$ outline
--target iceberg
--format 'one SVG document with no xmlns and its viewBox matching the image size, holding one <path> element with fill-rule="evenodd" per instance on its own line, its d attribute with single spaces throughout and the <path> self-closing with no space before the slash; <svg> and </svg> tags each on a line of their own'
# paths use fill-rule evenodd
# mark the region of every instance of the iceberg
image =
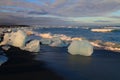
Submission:
<svg viewBox="0 0 120 80">
<path fill-rule="evenodd" d="M 0 67 L 3 63 L 7 62 L 8 58 L 2 55 L 0 55 Z"/>
<path fill-rule="evenodd" d="M 87 56 L 91 56 L 93 52 L 93 46 L 90 44 L 91 43 L 86 40 L 80 40 L 82 41 L 78 40 L 75 40 L 73 41 L 72 42 L 69 46 L 68 48 L 68 52 L 73 55 L 80 55 Z"/>
<path fill-rule="evenodd" d="M 25 32 L 21 30 L 16 31 L 18 32 L 5 33 L 3 40 L 0 44 L 1 45 L 8 45 L 6 44 L 10 45 L 21 48 L 22 47 L 26 46 L 25 45 L 26 38 L 27 36 Z"/>
<path fill-rule="evenodd" d="M 40 41 L 42 44 L 49 45 L 53 42 L 52 41 L 50 38 L 42 38 Z"/>
<path fill-rule="evenodd" d="M 3 40 L 0 44 L 0 46 L 3 45 L 9 44 L 8 43 L 10 39 L 9 40 L 10 34 L 9 33 L 5 33 L 3 39 Z"/>
<path fill-rule="evenodd" d="M 52 44 L 51 42 L 50 46 L 55 47 L 64 47 L 68 45 L 68 44 L 63 41 L 58 37 L 54 37 L 53 39 L 52 37 Z"/>
<path fill-rule="evenodd" d="M 5 45 L 1 47 L 2 49 L 6 51 L 10 49 L 10 46 L 9 45 Z"/>
<path fill-rule="evenodd" d="M 25 48 L 23 48 L 24 50 L 32 52 L 39 52 L 40 50 L 40 41 L 38 40 L 34 40 L 30 41 L 30 42 L 26 44 Z"/>
<path fill-rule="evenodd" d="M 21 30 L 18 30 L 18 31 L 12 34 L 11 37 L 12 44 L 10 45 L 21 48 L 22 47 L 26 46 L 25 45 L 26 38 L 27 36 L 25 32 Z"/>
</svg>

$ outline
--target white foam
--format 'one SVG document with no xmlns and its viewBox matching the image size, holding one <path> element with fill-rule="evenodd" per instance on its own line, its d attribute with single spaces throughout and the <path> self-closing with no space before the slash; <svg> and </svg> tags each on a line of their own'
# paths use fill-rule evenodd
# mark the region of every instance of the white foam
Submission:
<svg viewBox="0 0 120 80">
<path fill-rule="evenodd" d="M 91 41 L 91 43 L 95 48 L 99 49 L 103 49 L 117 52 L 120 52 L 120 44 L 119 43 L 109 42 L 105 42 L 98 40 L 100 41 L 97 40 L 95 41 Z"/>
<path fill-rule="evenodd" d="M 114 30 L 115 29 L 91 29 L 92 32 L 110 32 Z"/>
</svg>

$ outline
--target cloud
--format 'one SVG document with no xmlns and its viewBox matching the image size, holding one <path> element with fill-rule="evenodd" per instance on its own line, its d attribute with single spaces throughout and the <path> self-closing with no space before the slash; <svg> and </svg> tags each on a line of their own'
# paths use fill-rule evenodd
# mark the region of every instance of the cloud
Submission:
<svg viewBox="0 0 120 80">
<path fill-rule="evenodd" d="M 97 20 L 93 22 L 100 22 L 107 23 L 105 22 L 110 22 L 112 21 L 104 20 Z"/>
<path fill-rule="evenodd" d="M 49 13 L 45 11 L 37 12 L 39 11 L 37 11 L 32 11 L 28 12 L 28 14 L 39 15 L 45 15 Z"/>
<path fill-rule="evenodd" d="M 59 23 L 61 24 L 66 23 L 64 24 L 72 23 L 72 22 L 64 20 L 66 17 L 66 19 L 70 17 L 89 17 L 104 17 L 108 15 L 111 15 L 111 13 L 115 12 L 120 10 L 120 0 L 0 0 L 0 14 L 1 19 L 0 21 L 5 22 L 3 21 L 14 22 L 14 20 L 17 24 L 18 22 L 23 23 L 32 22 L 36 23 L 43 22 L 39 24 L 41 24 L 45 23 L 46 24 L 55 24 Z M 101 20 L 97 20 L 92 22 L 102 22 L 106 23 L 110 21 Z M 58 18 L 54 17 L 46 16 L 48 17 L 39 17 L 41 15 L 41 16 L 48 15 L 58 16 Z M 112 16 L 111 18 L 120 18 L 118 17 Z M 34 17 L 35 14 L 39 18 L 35 17 Z M 33 15 L 33 16 L 29 17 L 29 15 Z M 4 14 L 3 17 L 1 14 Z M 14 16 L 14 18 L 12 17 L 10 16 Z M 49 22 L 46 22 L 47 21 Z"/>
<path fill-rule="evenodd" d="M 59 25 L 57 26 L 62 25 L 73 25 L 74 23 L 69 21 L 65 21 L 54 17 L 55 18 L 49 17 L 28 17 L 15 14 L 16 15 L 6 14 L 0 14 L 1 18 L 0 19 L 0 24 L 12 24 L 25 25 L 23 24 L 27 25 L 25 24 L 30 25 L 38 25 L 36 24 L 43 25 Z"/>
<path fill-rule="evenodd" d="M 120 19 L 120 16 L 111 16 L 110 18 Z"/>
<path fill-rule="evenodd" d="M 1 0 L 0 2 L 0 6 L 11 6 L 16 7 L 17 10 L 18 8 L 20 13 L 20 11 L 24 12 L 23 11 L 29 14 L 32 13 L 32 14 L 36 14 L 41 13 L 39 14 L 46 12 L 49 14 L 61 16 L 70 17 L 74 17 L 91 16 L 104 16 L 109 14 L 120 9 L 120 0 L 89 0 L 91 1 L 85 0 L 52 0 L 52 2 L 51 4 L 51 0 L 37 0 L 33 1 L 25 0 Z M 14 9 L 15 10 L 15 8 L 9 8 L 12 10 Z M 30 2 L 27 2 L 28 1 Z M 33 11 L 35 12 L 32 12 Z"/>
<path fill-rule="evenodd" d="M 21 0 L 1 0 L 0 3 L 0 10 L 4 10 L 3 9 L 7 11 L 7 10 L 13 12 L 22 12 L 26 13 L 34 10 L 35 11 L 41 11 L 42 13 L 43 9 L 41 6 L 41 5 L 35 3 L 23 1 Z"/>
<path fill-rule="evenodd" d="M 54 14 L 56 14 L 64 16 L 71 16 L 75 17 L 88 16 L 103 16 L 108 14 L 119 9 L 120 9 L 120 1 L 116 0 L 89 0 L 91 1 L 85 0 L 62 0 L 62 3 L 57 0 L 59 3 L 54 4 L 53 7 L 54 5 L 53 11 L 51 8 L 51 12 Z M 55 5 L 57 6 L 54 6 Z"/>
</svg>

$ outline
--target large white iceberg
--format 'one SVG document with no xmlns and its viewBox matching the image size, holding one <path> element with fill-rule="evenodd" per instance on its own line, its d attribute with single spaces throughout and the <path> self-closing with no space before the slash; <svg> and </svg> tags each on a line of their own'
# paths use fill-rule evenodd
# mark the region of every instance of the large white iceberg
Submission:
<svg viewBox="0 0 120 80">
<path fill-rule="evenodd" d="M 0 66 L 8 60 L 8 58 L 4 56 L 0 55 Z"/>
<path fill-rule="evenodd" d="M 0 45 L 7 45 L 8 44 L 13 46 L 18 47 L 20 48 L 25 46 L 26 37 L 27 37 L 26 33 L 24 31 L 20 30 L 16 31 L 18 32 L 5 33 L 3 41 L 0 43 Z"/>
<path fill-rule="evenodd" d="M 24 49 L 24 50 L 32 52 L 39 52 L 40 50 L 40 41 L 38 40 L 33 40 L 28 43 L 26 45 Z"/>
<path fill-rule="evenodd" d="M 93 46 L 90 44 L 91 43 L 85 40 L 80 40 L 82 41 L 76 40 L 75 40 L 73 41 L 72 42 L 69 46 L 68 48 L 68 52 L 73 55 L 79 55 L 77 54 L 81 55 L 86 56 L 91 56 L 93 52 Z"/>
<path fill-rule="evenodd" d="M 18 30 L 17 32 L 5 33 L 4 39 L 0 44 L 0 45 L 4 45 L 6 46 L 1 47 L 5 50 L 8 50 L 9 48 L 10 47 L 6 45 L 11 45 L 12 45 L 12 46 L 20 48 L 20 49 L 32 52 L 39 52 L 40 50 L 40 41 L 38 40 L 33 40 L 26 44 L 27 36 L 27 34 L 22 30 Z"/>
</svg>

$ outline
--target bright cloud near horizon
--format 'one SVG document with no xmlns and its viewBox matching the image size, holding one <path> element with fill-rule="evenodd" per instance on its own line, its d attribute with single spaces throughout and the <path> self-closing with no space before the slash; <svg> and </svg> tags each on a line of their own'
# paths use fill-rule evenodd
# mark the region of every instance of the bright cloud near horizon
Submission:
<svg viewBox="0 0 120 80">
<path fill-rule="evenodd" d="M 57 24 L 55 25 L 64 24 L 96 24 L 94 25 L 103 24 L 109 25 L 114 24 L 120 24 L 120 0 L 0 0 L 0 24 L 8 23 L 11 24 L 53 24 L 51 25 Z"/>
</svg>

